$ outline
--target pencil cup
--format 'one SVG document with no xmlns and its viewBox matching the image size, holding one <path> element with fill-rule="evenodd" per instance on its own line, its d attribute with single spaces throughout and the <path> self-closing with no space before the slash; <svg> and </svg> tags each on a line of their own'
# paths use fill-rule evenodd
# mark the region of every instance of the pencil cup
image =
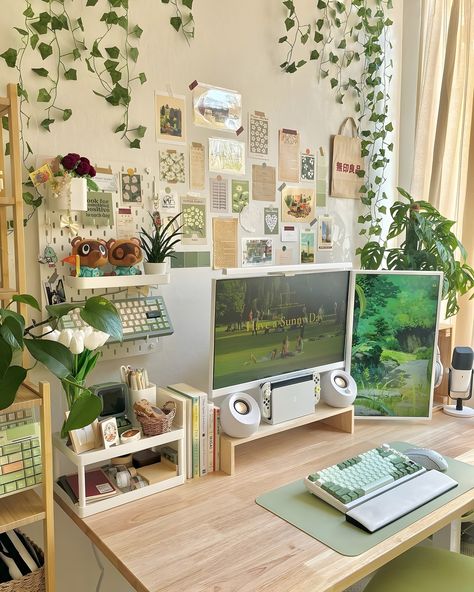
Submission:
<svg viewBox="0 0 474 592">
<path fill-rule="evenodd" d="M 134 404 L 142 399 L 146 399 L 152 406 L 156 406 L 156 384 L 149 383 L 148 387 L 143 389 L 129 389 L 130 405 L 132 411 Z M 133 417 L 133 411 L 130 416 Z"/>
</svg>

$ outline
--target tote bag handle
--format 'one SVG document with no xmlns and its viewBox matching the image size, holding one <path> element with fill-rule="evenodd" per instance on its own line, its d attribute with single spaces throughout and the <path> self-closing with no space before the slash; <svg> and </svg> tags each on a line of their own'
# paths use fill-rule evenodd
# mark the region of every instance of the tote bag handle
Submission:
<svg viewBox="0 0 474 592">
<path fill-rule="evenodd" d="M 347 117 L 340 126 L 339 135 L 349 135 L 349 137 L 357 137 L 357 126 L 353 117 Z M 351 127 L 350 130 L 350 134 L 345 134 L 347 126 L 350 122 Z"/>
</svg>

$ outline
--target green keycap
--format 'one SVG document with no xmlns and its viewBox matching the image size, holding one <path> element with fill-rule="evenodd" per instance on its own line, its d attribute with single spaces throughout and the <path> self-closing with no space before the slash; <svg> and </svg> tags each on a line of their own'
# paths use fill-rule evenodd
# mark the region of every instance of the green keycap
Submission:
<svg viewBox="0 0 474 592">
<path fill-rule="evenodd" d="M 308 475 L 308 479 L 313 482 L 317 481 L 319 478 L 320 477 L 318 473 L 315 473 Z"/>
</svg>

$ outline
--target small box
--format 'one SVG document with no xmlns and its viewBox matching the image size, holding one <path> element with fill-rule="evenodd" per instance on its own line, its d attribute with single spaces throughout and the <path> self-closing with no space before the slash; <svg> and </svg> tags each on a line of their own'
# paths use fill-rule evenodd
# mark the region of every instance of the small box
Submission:
<svg viewBox="0 0 474 592">
<path fill-rule="evenodd" d="M 151 449 L 144 449 L 133 454 L 133 458 L 132 463 L 135 468 L 139 468 L 157 463 L 161 460 L 161 453 L 154 451 Z"/>
</svg>

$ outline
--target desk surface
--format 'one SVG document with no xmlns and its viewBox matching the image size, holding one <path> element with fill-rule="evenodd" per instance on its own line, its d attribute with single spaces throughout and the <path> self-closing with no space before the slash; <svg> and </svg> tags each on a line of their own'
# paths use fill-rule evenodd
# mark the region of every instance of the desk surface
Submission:
<svg viewBox="0 0 474 592">
<path fill-rule="evenodd" d="M 438 411 L 431 422 L 358 421 L 353 435 L 334 431 L 318 424 L 312 424 L 243 445 L 238 450 L 237 472 L 233 477 L 218 473 L 188 482 L 184 485 L 81 520 L 57 498 L 59 504 L 138 592 L 231 591 L 247 592 L 340 591 L 474 507 L 474 489 L 466 493 L 358 557 L 344 557 L 257 505 L 254 499 L 260 494 L 295 480 L 315 469 L 329 465 L 387 441 L 401 440 L 432 448 L 452 458 L 464 454 L 474 447 L 474 420 L 453 418 Z"/>
</svg>

